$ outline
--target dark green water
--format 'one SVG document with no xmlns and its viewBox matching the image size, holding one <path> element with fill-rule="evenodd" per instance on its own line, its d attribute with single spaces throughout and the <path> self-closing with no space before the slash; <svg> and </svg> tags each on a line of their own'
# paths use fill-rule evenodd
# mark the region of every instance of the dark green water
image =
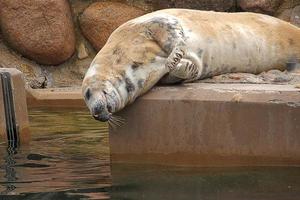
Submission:
<svg viewBox="0 0 300 200">
<path fill-rule="evenodd" d="M 49 111 L 31 110 L 30 114 L 31 130 L 32 135 L 30 145 L 22 146 L 18 149 L 7 149 L 5 144 L 0 144 L 0 200 L 62 200 L 105 199 L 128 200 L 183 200 L 187 199 L 212 200 L 216 199 L 233 200 L 300 200 L 300 168 L 294 167 L 221 168 L 203 168 L 167 167 L 148 165 L 113 164 L 110 169 L 108 141 L 108 130 L 106 125 L 95 121 L 84 111 L 65 110 L 61 111 L 55 110 Z"/>
</svg>

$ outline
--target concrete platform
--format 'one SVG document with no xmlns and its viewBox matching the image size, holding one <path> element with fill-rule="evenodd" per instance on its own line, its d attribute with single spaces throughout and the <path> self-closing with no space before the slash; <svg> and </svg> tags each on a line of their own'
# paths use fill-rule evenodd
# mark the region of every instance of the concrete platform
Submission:
<svg viewBox="0 0 300 200">
<path fill-rule="evenodd" d="M 157 87 L 139 99 L 133 104 L 118 114 L 127 121 L 123 126 L 116 129 L 110 129 L 110 143 L 112 163 L 148 163 L 174 165 L 203 166 L 234 166 L 253 165 L 257 166 L 276 165 L 293 165 L 300 166 L 300 89 L 292 85 L 224 84 L 194 83 L 190 84 L 168 87 Z"/>
</svg>

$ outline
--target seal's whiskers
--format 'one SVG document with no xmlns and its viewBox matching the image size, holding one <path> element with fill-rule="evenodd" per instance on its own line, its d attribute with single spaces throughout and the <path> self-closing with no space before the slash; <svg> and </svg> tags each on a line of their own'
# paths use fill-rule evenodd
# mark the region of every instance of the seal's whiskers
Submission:
<svg viewBox="0 0 300 200">
<path fill-rule="evenodd" d="M 113 118 L 111 121 L 116 125 L 119 127 L 123 124 L 122 123 Z"/>
<path fill-rule="evenodd" d="M 116 129 L 116 126 L 111 122 L 113 121 L 109 120 L 108 123 L 111 128 Z"/>
<path fill-rule="evenodd" d="M 110 117 L 109 121 L 108 121 L 110 125 L 114 128 L 115 128 L 117 127 L 115 126 L 120 127 L 124 124 L 124 120 L 120 117 L 114 116 L 110 116 Z"/>
<path fill-rule="evenodd" d="M 123 125 L 125 123 L 125 119 L 119 116 L 113 115 L 115 116 L 112 116 L 114 119 L 122 123 Z"/>
</svg>

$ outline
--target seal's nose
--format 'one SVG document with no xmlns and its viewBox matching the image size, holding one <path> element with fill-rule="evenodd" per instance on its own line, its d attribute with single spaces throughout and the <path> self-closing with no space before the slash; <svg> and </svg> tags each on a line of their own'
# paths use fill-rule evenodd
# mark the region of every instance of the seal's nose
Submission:
<svg viewBox="0 0 300 200">
<path fill-rule="evenodd" d="M 92 114 L 94 118 L 95 119 L 100 121 L 105 122 L 109 120 L 110 114 L 107 110 L 106 106 L 102 104 L 99 104 L 99 103 L 95 105 L 92 110 Z"/>
<path fill-rule="evenodd" d="M 105 122 L 109 120 L 109 115 L 93 115 L 94 119 L 98 120 L 99 121 Z"/>
</svg>

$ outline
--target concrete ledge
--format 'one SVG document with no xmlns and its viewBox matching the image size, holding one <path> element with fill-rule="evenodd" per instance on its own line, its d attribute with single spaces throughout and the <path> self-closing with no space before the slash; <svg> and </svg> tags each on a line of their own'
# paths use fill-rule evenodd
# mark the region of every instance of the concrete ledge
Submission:
<svg viewBox="0 0 300 200">
<path fill-rule="evenodd" d="M 40 107 L 65 107 L 63 108 L 69 107 L 71 108 L 76 107 L 85 108 L 86 106 L 81 93 L 81 88 L 56 88 L 52 89 L 27 89 L 27 103 L 29 108 Z"/>
<path fill-rule="evenodd" d="M 114 130 L 110 129 L 110 143 L 112 162 L 143 163 L 200 166 L 230 166 L 253 165 L 300 165 L 300 90 L 291 85 L 220 84 L 193 83 L 174 87 L 157 87 L 139 99 L 135 103 L 118 114 L 127 120 L 125 125 Z"/>
</svg>

